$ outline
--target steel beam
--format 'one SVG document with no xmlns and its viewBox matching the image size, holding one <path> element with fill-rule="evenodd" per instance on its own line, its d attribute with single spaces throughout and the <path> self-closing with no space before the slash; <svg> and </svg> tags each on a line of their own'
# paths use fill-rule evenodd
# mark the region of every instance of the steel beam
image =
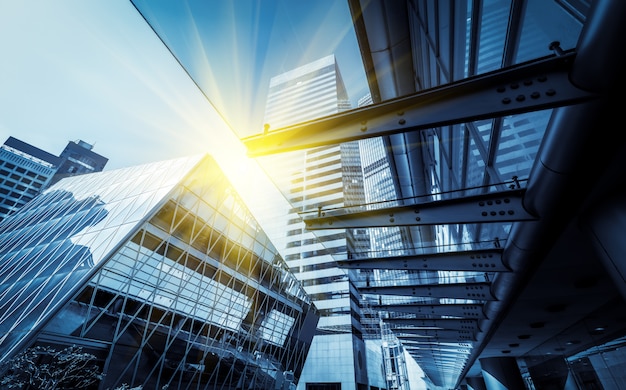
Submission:
<svg viewBox="0 0 626 390">
<path fill-rule="evenodd" d="M 353 269 L 384 269 L 407 270 L 433 270 L 470 271 L 503 272 L 511 270 L 503 264 L 501 259 L 502 249 L 495 248 L 493 249 L 486 249 L 425 254 L 398 256 L 379 258 L 358 258 L 358 257 L 337 262 L 338 266 L 342 268 Z"/>
<path fill-rule="evenodd" d="M 476 337 L 474 331 L 462 330 L 448 330 L 430 329 L 408 328 L 403 328 L 401 329 L 397 328 L 392 330 L 395 335 L 414 335 L 420 337 L 431 337 L 441 341 L 451 341 L 449 340 L 464 342 L 462 341 L 469 342 L 476 341 Z"/>
<path fill-rule="evenodd" d="M 242 138 L 249 156 L 255 157 L 374 137 L 492 118 L 570 105 L 594 99 L 597 95 L 579 88 L 570 82 L 569 75 L 576 53 L 570 52 L 560 56 L 550 56 L 479 75 L 407 96 L 317 119 L 273 130 L 270 124 L 264 133 Z"/>
<path fill-rule="evenodd" d="M 408 336 L 403 338 L 400 334 L 399 338 L 403 346 L 405 345 L 422 346 L 427 349 L 447 348 L 451 348 L 456 349 L 462 352 L 470 352 L 472 348 L 471 343 L 463 342 L 440 342 L 435 340 L 429 339 L 413 339 Z"/>
<path fill-rule="evenodd" d="M 483 304 L 439 304 L 435 305 L 421 304 L 391 304 L 389 305 L 373 305 L 372 308 L 376 310 L 409 313 L 414 314 L 419 317 L 432 318 L 432 316 L 448 316 L 472 319 L 485 319 L 486 317 L 483 311 Z"/>
<path fill-rule="evenodd" d="M 396 286 L 356 287 L 361 294 L 398 295 L 409 297 L 455 298 L 458 299 L 484 300 L 497 300 L 491 293 L 490 288 L 490 283 L 482 282 L 474 283 L 462 283 L 444 284 L 422 285 Z"/>
<path fill-rule="evenodd" d="M 362 211 L 350 212 L 348 208 L 325 211 L 321 210 L 317 214 L 302 217 L 307 230 L 359 228 L 411 226 L 447 224 L 458 224 L 523 221 L 534 220 L 538 218 L 524 209 L 522 202 L 525 189 L 517 189 L 502 192 L 495 192 L 471 196 L 420 203 L 406 206 L 397 206 L 381 209 Z"/>
<path fill-rule="evenodd" d="M 433 329 L 432 328 L 454 330 L 463 330 L 478 331 L 479 329 L 477 319 L 460 319 L 452 318 L 430 319 L 408 318 L 389 318 L 382 320 L 387 324 L 404 327 L 405 326 L 428 328 Z M 397 329 L 392 326 L 392 330 Z"/>
</svg>

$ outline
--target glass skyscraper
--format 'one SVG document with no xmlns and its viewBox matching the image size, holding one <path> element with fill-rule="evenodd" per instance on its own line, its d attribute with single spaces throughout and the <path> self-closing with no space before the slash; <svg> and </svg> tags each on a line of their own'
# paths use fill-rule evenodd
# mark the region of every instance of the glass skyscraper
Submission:
<svg viewBox="0 0 626 390">
<path fill-rule="evenodd" d="M 99 385 L 100 390 L 125 385 L 159 389 L 166 385 L 170 388 L 288 388 L 298 382 L 319 316 L 310 299 L 212 158 L 206 155 L 178 159 L 63 179 L 0 223 L 0 360 L 6 361 L 28 347 L 43 346 L 59 349 L 74 345 L 95 356 L 105 376 Z"/>
<path fill-rule="evenodd" d="M 357 389 L 368 385 L 366 354 L 359 303 L 360 299 L 345 270 L 338 267 L 336 261 L 347 257 L 349 253 L 369 250 L 369 237 L 365 230 L 323 231 L 314 233 L 305 230 L 303 222 L 297 213 L 316 212 L 322 209 L 362 204 L 365 196 L 359 146 L 359 142 L 349 142 L 268 158 L 261 161 L 271 171 L 279 170 L 288 181 L 277 180 L 277 186 L 284 192 L 292 207 L 292 214 L 287 227 L 287 247 L 283 255 L 289 266 L 313 300 L 321 315 L 317 330 L 298 388 L 333 389 Z M 271 78 L 264 123 L 270 130 L 343 111 L 351 107 L 334 54 Z"/>
</svg>

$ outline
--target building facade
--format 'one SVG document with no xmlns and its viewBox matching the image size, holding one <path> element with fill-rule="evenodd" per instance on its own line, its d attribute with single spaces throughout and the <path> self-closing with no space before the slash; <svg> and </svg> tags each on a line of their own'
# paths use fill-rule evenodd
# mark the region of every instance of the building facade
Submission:
<svg viewBox="0 0 626 390">
<path fill-rule="evenodd" d="M 98 154 L 93 151 L 93 145 L 78 139 L 78 142 L 70 141 L 61 153 L 59 157 L 60 160 L 54 176 L 50 184 L 51 185 L 66 177 L 88 173 L 99 172 L 103 170 L 109 159 Z"/>
<path fill-rule="evenodd" d="M 108 159 L 92 151 L 93 146 L 83 141 L 70 141 L 59 157 L 13 137 L 9 137 L 0 148 L 0 222 L 8 215 L 23 206 L 46 188 L 63 178 L 75 175 L 103 171 Z"/>
<path fill-rule="evenodd" d="M 351 253 L 367 251 L 371 244 L 366 230 L 325 231 L 311 232 L 306 230 L 299 214 L 349 205 L 364 204 L 364 191 L 359 142 L 349 142 L 268 158 L 262 162 L 272 166 L 272 171 L 289 180 L 275 183 L 285 194 L 292 207 L 287 229 L 287 246 L 283 254 L 290 268 L 311 296 L 320 313 L 320 320 L 298 389 L 355 389 L 379 387 L 381 383 L 371 384 L 368 375 L 367 349 L 364 342 L 359 296 L 349 279 L 347 272 L 337 266 L 336 261 L 345 258 Z M 265 120 L 266 128 L 270 130 L 343 111 L 351 107 L 334 54 L 271 78 Z"/>
<path fill-rule="evenodd" d="M 319 317 L 308 296 L 210 156 L 195 156 L 63 179 L 0 223 L 0 358 L 3 362 L 29 347 L 42 346 L 58 349 L 75 345 L 94 355 L 105 376 L 97 388 L 108 389 L 127 385 L 148 388 L 258 388 L 285 389 L 295 386 L 301 373 Z"/>
<path fill-rule="evenodd" d="M 50 182 L 60 161 L 58 157 L 13 137 L 9 137 L 0 148 L 0 222 L 9 214 L 18 209 L 31 200 L 45 188 Z"/>
</svg>

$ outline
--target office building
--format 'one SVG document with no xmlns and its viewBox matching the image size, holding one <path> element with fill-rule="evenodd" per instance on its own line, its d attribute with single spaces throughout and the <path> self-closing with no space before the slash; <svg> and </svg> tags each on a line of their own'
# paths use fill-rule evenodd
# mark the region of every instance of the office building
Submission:
<svg viewBox="0 0 626 390">
<path fill-rule="evenodd" d="M 0 223 L 0 359 L 4 362 L 30 346 L 46 346 L 58 350 L 74 345 L 95 356 L 104 376 L 98 388 L 110 389 L 122 386 L 154 388 L 288 389 L 296 384 L 301 373 L 319 316 L 310 299 L 212 158 L 206 154 L 109 171 L 64 178 Z"/>
<path fill-rule="evenodd" d="M 93 145 L 81 140 L 76 141 L 78 142 L 70 141 L 61 153 L 59 157 L 60 161 L 54 176 L 50 184 L 51 185 L 65 177 L 88 173 L 99 172 L 103 170 L 109 159 L 98 154 L 93 151 Z"/>
<path fill-rule="evenodd" d="M 13 137 L 9 137 L 0 148 L 0 222 L 9 214 L 18 209 L 31 200 L 49 184 L 59 164 L 59 157 L 53 155 Z"/>
<path fill-rule="evenodd" d="M 364 229 L 313 233 L 304 229 L 301 214 L 330 208 L 363 203 L 365 197 L 358 141 L 337 145 L 331 145 L 262 161 L 286 196 L 296 214 L 290 218 L 287 228 L 287 246 L 284 252 L 286 262 L 312 298 L 321 315 L 317 330 L 298 389 L 358 389 L 368 385 L 366 358 L 367 350 L 364 342 L 359 297 L 349 279 L 346 271 L 337 267 L 336 260 L 345 258 L 349 254 L 369 250 L 369 237 Z M 274 129 L 344 111 L 351 106 L 334 55 L 330 55 L 271 78 L 264 122 Z M 290 180 L 281 182 L 276 169 L 283 166 L 281 173 Z"/>
<path fill-rule="evenodd" d="M 0 148 L 0 221 L 10 213 L 20 208 L 46 188 L 62 178 L 79 174 L 103 171 L 108 159 L 92 151 L 93 146 L 82 141 L 74 142 L 70 141 L 59 157 L 13 137 L 9 137 Z"/>
</svg>

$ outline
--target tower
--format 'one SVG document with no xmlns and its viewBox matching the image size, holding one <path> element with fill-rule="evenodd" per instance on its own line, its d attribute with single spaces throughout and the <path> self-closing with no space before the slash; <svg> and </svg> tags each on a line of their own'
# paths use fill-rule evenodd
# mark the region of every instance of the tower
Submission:
<svg viewBox="0 0 626 390">
<path fill-rule="evenodd" d="M 356 389 L 368 385 L 366 356 L 358 294 L 348 277 L 347 272 L 336 265 L 336 260 L 369 248 L 369 237 L 364 230 L 324 231 L 313 233 L 305 230 L 302 220 L 295 213 L 316 212 L 323 209 L 364 203 L 364 189 L 358 141 L 328 146 L 266 158 L 260 163 L 273 167 L 267 170 L 290 180 L 276 183 L 293 206 L 287 229 L 287 246 L 284 251 L 285 260 L 312 298 L 320 313 L 320 319 L 298 388 L 333 389 Z M 334 54 L 273 77 L 270 82 L 265 119 L 266 127 L 269 131 L 288 125 L 336 113 L 350 108 L 349 100 Z"/>
<path fill-rule="evenodd" d="M 9 137 L 0 148 L 0 222 L 12 212 L 18 209 L 31 200 L 45 188 L 50 182 L 60 161 L 58 157 L 13 137 Z"/>
</svg>

